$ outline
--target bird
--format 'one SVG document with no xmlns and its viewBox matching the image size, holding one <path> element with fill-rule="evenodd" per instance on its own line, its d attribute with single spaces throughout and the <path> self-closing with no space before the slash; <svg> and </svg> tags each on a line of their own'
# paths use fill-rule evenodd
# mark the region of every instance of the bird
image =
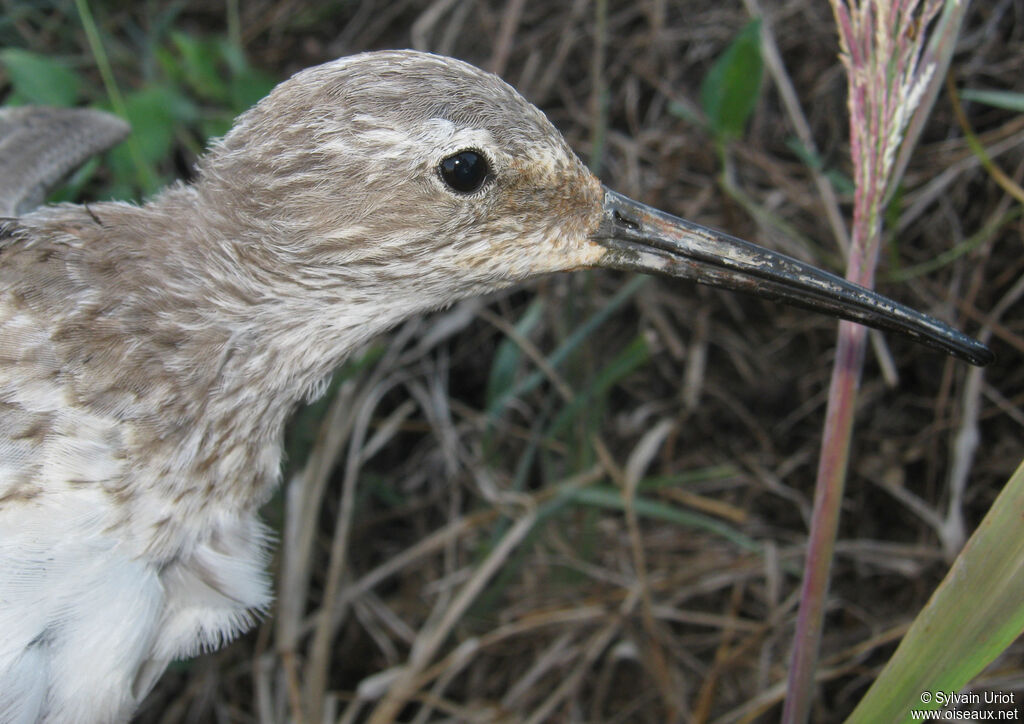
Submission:
<svg viewBox="0 0 1024 724">
<path fill-rule="evenodd" d="M 57 204 L 7 216 L 0 224 L 0 685 L 0 722 L 118 722 L 127 720 L 170 662 L 227 644 L 267 612 L 272 600 L 266 567 L 271 539 L 257 512 L 280 483 L 283 427 L 295 405 L 323 394 L 330 375 L 351 351 L 406 318 L 551 273 L 599 267 L 659 274 L 765 296 L 908 336 L 976 365 L 993 359 L 987 347 L 938 320 L 797 260 L 644 205 L 606 187 L 584 166 L 546 116 L 501 79 L 462 61 L 417 51 L 392 50 L 348 56 L 300 71 L 241 116 L 197 161 L 193 180 L 173 184 L 142 203 Z"/>
</svg>

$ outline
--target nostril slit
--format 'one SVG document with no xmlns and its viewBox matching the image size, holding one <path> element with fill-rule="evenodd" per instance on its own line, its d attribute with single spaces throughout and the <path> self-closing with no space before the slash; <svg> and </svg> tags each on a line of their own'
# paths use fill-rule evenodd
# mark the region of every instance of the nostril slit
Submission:
<svg viewBox="0 0 1024 724">
<path fill-rule="evenodd" d="M 619 211 L 617 209 L 614 213 L 614 217 L 617 222 L 633 231 L 640 231 L 641 227 L 638 222 L 624 215 Z"/>
</svg>

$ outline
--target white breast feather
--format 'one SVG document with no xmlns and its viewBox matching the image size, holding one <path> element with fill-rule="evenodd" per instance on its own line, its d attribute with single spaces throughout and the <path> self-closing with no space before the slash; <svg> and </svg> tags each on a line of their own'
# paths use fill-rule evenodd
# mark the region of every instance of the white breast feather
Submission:
<svg viewBox="0 0 1024 724">
<path fill-rule="evenodd" d="M 69 406 L 74 385 L 60 374 L 48 333 L 27 313 L 0 298 L 0 562 L 0 724 L 42 722 L 124 722 L 170 661 L 217 646 L 252 625 L 253 612 L 265 609 L 271 599 L 264 567 L 265 532 L 253 514 L 225 513 L 216 517 L 207 540 L 181 542 L 181 557 L 156 561 L 145 554 L 146 545 L 133 525 L 124 525 L 114 494 L 128 465 L 122 443 L 126 424 L 112 415 L 106 417 Z"/>
</svg>

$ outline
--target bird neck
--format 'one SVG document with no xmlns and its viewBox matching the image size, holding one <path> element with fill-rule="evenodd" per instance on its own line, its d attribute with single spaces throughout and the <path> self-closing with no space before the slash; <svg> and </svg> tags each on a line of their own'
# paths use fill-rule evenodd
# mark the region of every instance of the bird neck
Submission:
<svg viewBox="0 0 1024 724">
<path fill-rule="evenodd" d="M 246 451 L 240 464 L 221 473 L 258 504 L 270 493 L 279 473 L 283 427 L 298 403 L 320 397 L 332 372 L 353 352 L 371 339 L 422 308 L 422 300 L 413 295 L 392 294 L 386 301 L 376 295 L 376 284 L 368 283 L 363 272 L 336 265 L 326 270 L 315 269 L 310 261 L 297 259 L 290 250 L 304 246 L 297 230 L 272 226 L 233 214 L 230 205 L 211 204 L 209 199 L 184 186 L 164 194 L 143 209 L 173 223 L 162 232 L 176 247 L 176 254 L 165 256 L 165 277 L 178 280 L 171 304 L 178 314 L 179 343 L 174 350 L 178 395 L 192 406 L 190 435 L 223 448 L 237 447 Z"/>
<path fill-rule="evenodd" d="M 206 477 L 212 496 L 224 499 L 230 507 L 254 508 L 268 497 L 279 475 L 283 426 L 297 403 L 324 390 L 323 382 L 350 352 L 419 308 L 416 298 L 385 305 L 338 268 L 331 277 L 299 268 L 288 256 L 288 247 L 297 244 L 269 226 L 254 227 L 211 208 L 193 188 L 177 185 L 140 208 L 124 204 L 96 204 L 87 209 L 51 211 L 50 228 L 78 230 L 66 263 L 94 290 L 116 290 L 118 297 L 75 306 L 81 335 L 89 335 L 90 345 L 67 350 L 67 356 L 82 368 L 82 384 L 96 390 L 97 405 L 111 405 L 102 394 L 114 367 L 122 390 L 132 390 L 133 398 L 119 403 L 121 414 L 139 423 L 138 458 L 159 459 L 175 476 L 163 476 L 164 494 L 176 495 L 175 481 Z M 154 445 L 166 451 L 158 457 L 151 453 Z"/>
</svg>

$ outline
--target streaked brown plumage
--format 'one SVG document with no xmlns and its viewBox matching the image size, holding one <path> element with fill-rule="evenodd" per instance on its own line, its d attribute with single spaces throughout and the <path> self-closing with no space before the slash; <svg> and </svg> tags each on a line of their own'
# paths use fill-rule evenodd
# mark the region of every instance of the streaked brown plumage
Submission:
<svg viewBox="0 0 1024 724">
<path fill-rule="evenodd" d="M 989 352 L 946 326 L 800 264 L 641 206 L 604 188 L 583 166 L 543 115 L 498 78 L 458 61 L 420 53 L 394 51 L 353 56 L 304 71 L 277 87 L 201 159 L 194 184 L 172 186 L 142 206 L 115 203 L 44 208 L 4 223 L 0 246 L 0 630 L 15 632 L 0 643 L 0 721 L 118 721 L 127 718 L 170 660 L 221 644 L 243 630 L 271 600 L 264 571 L 265 535 L 255 513 L 278 481 L 283 422 L 299 400 L 318 395 L 328 374 L 356 346 L 408 316 L 547 273 L 597 265 L 653 271 L 785 298 L 916 336 L 979 363 Z M 447 176 L 444 163 L 465 176 Z"/>
</svg>

